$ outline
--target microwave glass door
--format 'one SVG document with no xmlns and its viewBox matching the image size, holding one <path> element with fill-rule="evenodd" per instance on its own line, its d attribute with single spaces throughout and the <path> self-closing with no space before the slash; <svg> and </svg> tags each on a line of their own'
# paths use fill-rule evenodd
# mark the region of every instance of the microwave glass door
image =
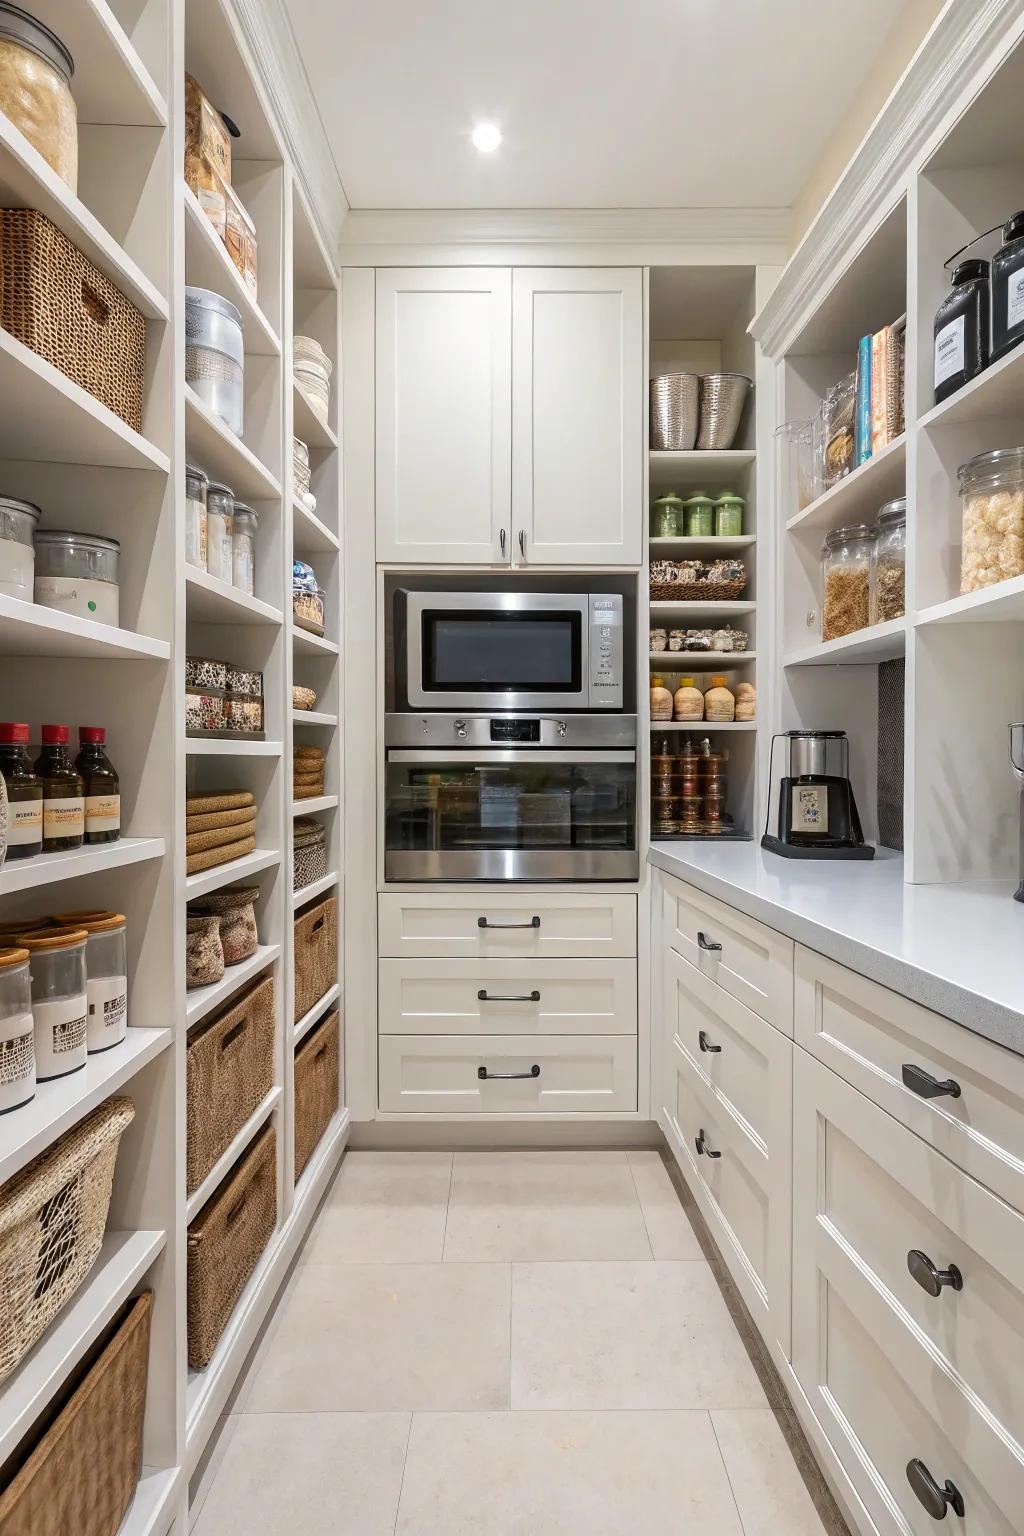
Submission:
<svg viewBox="0 0 1024 1536">
<path fill-rule="evenodd" d="M 425 693 L 472 693 L 490 697 L 504 692 L 557 694 L 579 697 L 582 685 L 582 616 L 580 612 L 537 612 L 525 611 L 483 612 L 428 610 L 423 617 L 423 685 Z"/>
</svg>

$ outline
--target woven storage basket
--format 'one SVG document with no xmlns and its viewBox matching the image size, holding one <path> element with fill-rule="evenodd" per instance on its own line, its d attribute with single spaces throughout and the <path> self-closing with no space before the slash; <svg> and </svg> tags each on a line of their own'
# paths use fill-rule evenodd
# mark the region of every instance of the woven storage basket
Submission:
<svg viewBox="0 0 1024 1536">
<path fill-rule="evenodd" d="M 32 209 L 0 209 L 0 325 L 15 338 L 51 363 L 136 430 L 141 432 L 146 339 L 144 317 L 47 217 Z"/>
<path fill-rule="evenodd" d="M 198 1187 L 272 1089 L 274 1074 L 275 988 L 272 974 L 248 987 L 222 1014 L 199 1026 L 188 1042 L 186 1056 L 186 1096 L 187 1130 L 186 1175 L 188 1193 Z"/>
<path fill-rule="evenodd" d="M 294 1023 L 303 1017 L 338 979 L 337 926 L 337 902 L 335 896 L 330 896 L 297 915 L 294 924 L 294 968 L 295 972 Z"/>
<path fill-rule="evenodd" d="M 293 851 L 293 890 L 298 891 L 324 877 L 327 873 L 326 828 L 311 818 L 298 818 L 295 823 Z"/>
<path fill-rule="evenodd" d="M 276 1181 L 276 1138 L 273 1126 L 267 1126 L 189 1226 L 187 1240 L 187 1304 L 188 1366 L 198 1370 L 208 1365 L 238 1300 L 274 1232 L 277 1218 Z"/>
<path fill-rule="evenodd" d="M 86 1278 L 99 1253 L 104 1232 L 120 1138 L 135 1115 L 132 1100 L 122 1097 L 106 1101 L 0 1188 L 0 1381 L 8 1377 Z"/>
<path fill-rule="evenodd" d="M 295 1053 L 294 1068 L 295 1124 L 294 1133 L 295 1180 L 298 1180 L 339 1106 L 340 1030 L 340 1013 L 335 1009 L 326 1016 L 299 1046 Z"/>
<path fill-rule="evenodd" d="M 47 1416 L 47 1427 L 18 1466 L 0 1497 L 0 1531 L 5 1536 L 52 1536 L 73 1532 L 75 1536 L 114 1536 L 120 1527 L 136 1490 L 142 1466 L 142 1435 L 148 1371 L 152 1293 L 146 1292 L 126 1302 L 102 1339 L 73 1374 Z"/>
</svg>

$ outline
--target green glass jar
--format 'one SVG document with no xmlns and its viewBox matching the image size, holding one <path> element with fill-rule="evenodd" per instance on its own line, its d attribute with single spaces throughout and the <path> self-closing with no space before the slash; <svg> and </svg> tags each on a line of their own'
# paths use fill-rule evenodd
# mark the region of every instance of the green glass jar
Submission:
<svg viewBox="0 0 1024 1536">
<path fill-rule="evenodd" d="M 678 537 L 683 534 L 685 502 L 676 493 L 670 492 L 654 500 L 651 505 L 651 520 L 650 525 L 651 537 L 657 538 Z"/>
<path fill-rule="evenodd" d="M 745 503 L 743 497 L 731 492 L 722 492 L 715 502 L 715 535 L 721 537 L 737 537 L 742 535 L 743 529 Z"/>
<path fill-rule="evenodd" d="M 710 537 L 714 535 L 715 521 L 715 500 L 702 492 L 696 492 L 686 502 L 685 534 L 689 537 Z"/>
</svg>

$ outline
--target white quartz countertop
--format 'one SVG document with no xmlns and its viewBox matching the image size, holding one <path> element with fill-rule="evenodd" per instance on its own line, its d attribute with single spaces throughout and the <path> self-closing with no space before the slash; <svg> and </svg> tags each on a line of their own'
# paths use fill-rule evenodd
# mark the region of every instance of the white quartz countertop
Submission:
<svg viewBox="0 0 1024 1536">
<path fill-rule="evenodd" d="M 654 842 L 649 849 L 649 862 L 801 943 L 1015 1051 L 1024 1054 L 1024 905 L 1012 900 L 1013 884 L 1005 881 L 947 885 L 905 885 L 901 857 L 882 855 L 869 863 L 787 860 L 761 849 L 758 843 L 708 843 Z"/>
</svg>

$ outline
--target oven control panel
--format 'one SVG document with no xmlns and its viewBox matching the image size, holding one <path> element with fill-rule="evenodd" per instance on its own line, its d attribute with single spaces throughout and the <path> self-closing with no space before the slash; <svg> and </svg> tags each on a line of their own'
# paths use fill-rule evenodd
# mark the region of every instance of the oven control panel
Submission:
<svg viewBox="0 0 1024 1536">
<path fill-rule="evenodd" d="M 591 594 L 589 600 L 589 704 L 591 708 L 608 708 L 621 709 L 623 705 L 623 600 L 620 594 Z"/>
<path fill-rule="evenodd" d="M 489 721 L 491 742 L 506 744 L 539 744 L 541 740 L 541 721 L 537 718 L 493 718 Z"/>
</svg>

